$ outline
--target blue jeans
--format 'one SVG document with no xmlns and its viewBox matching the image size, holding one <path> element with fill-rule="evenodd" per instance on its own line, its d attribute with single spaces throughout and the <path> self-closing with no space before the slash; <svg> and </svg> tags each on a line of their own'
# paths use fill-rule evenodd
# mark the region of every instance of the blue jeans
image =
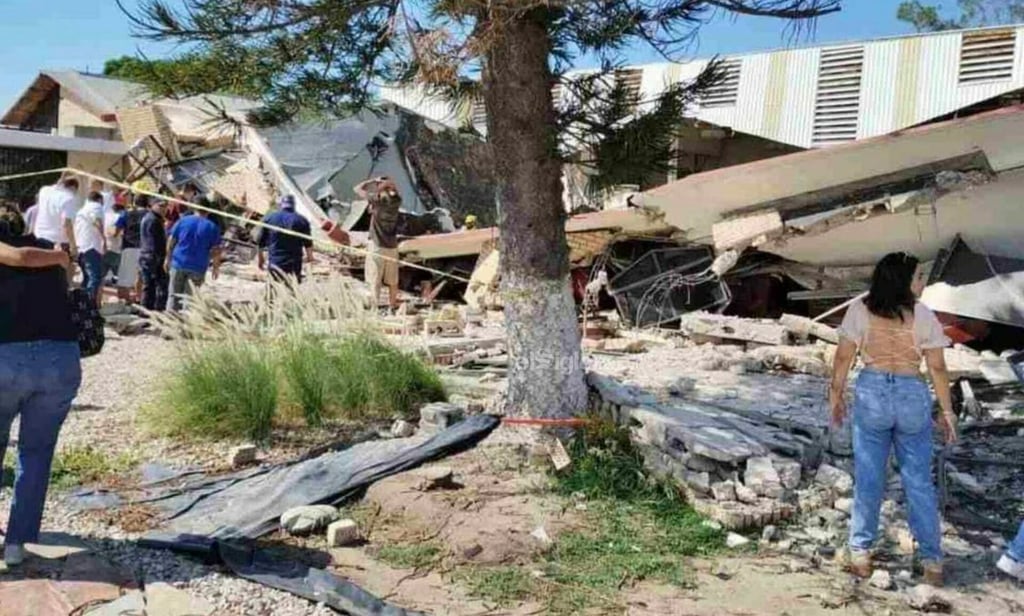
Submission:
<svg viewBox="0 0 1024 616">
<path fill-rule="evenodd" d="M 849 543 L 852 553 L 864 553 L 871 549 L 877 536 L 880 510 L 886 486 L 890 449 L 894 448 L 906 497 L 910 529 L 919 546 L 918 557 L 922 560 L 941 561 L 941 532 L 935 486 L 932 477 L 932 400 L 927 384 L 917 377 L 896 375 L 868 369 L 862 372 L 856 381 L 853 411 L 853 442 L 855 473 L 854 503 L 851 521 Z"/>
<path fill-rule="evenodd" d="M 103 283 L 103 255 L 95 250 L 89 250 L 80 254 L 78 259 L 83 273 L 83 281 L 82 286 L 92 298 L 98 299 L 100 290 Z"/>
<path fill-rule="evenodd" d="M 20 428 L 18 438 L 18 454 L 13 497 L 5 541 L 9 546 L 37 542 L 47 492 L 52 460 L 59 432 L 81 383 L 80 356 L 78 342 L 37 341 L 33 342 L 0 344 L 0 460 L 6 452 L 12 420 L 20 414 Z"/>
<path fill-rule="evenodd" d="M 1006 552 L 1009 557 L 1018 562 L 1024 563 L 1024 521 L 1022 521 L 1020 528 L 1014 540 L 1009 545 Z"/>
</svg>

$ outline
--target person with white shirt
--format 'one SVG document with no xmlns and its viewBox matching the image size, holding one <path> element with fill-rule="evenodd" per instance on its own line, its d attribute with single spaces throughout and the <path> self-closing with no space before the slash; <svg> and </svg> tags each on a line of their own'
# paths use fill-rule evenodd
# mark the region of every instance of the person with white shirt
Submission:
<svg viewBox="0 0 1024 616">
<path fill-rule="evenodd" d="M 106 249 L 106 240 L 104 232 L 104 218 L 102 196 L 99 192 L 91 192 L 83 207 L 75 215 L 73 226 L 73 234 L 79 253 L 78 258 L 83 274 L 82 286 L 99 306 L 103 280 L 103 255 Z"/>
<path fill-rule="evenodd" d="M 77 204 L 78 180 L 72 177 L 63 180 L 57 185 L 40 189 L 38 206 L 33 233 L 38 239 L 45 240 L 63 248 L 72 258 L 72 262 L 77 256 L 78 251 L 75 242 L 73 223 L 78 209 Z"/>
</svg>

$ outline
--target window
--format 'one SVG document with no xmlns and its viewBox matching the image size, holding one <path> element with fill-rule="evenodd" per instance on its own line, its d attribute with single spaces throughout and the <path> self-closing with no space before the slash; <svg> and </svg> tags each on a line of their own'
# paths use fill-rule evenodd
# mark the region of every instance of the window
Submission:
<svg viewBox="0 0 1024 616">
<path fill-rule="evenodd" d="M 858 132 L 860 95 L 864 56 L 863 47 L 844 47 L 822 50 L 819 68 L 818 84 L 813 132 L 813 145 L 817 147 L 855 140 Z"/>
<path fill-rule="evenodd" d="M 990 30 L 980 32 L 966 33 L 962 34 L 959 70 L 959 84 L 967 84 L 988 81 L 1008 80 L 1012 78 L 1016 43 L 1016 30 Z"/>
<path fill-rule="evenodd" d="M 736 59 L 722 61 L 720 66 L 723 76 L 719 82 L 707 89 L 701 101 L 702 108 L 712 108 L 733 106 L 737 103 L 742 64 L 742 60 Z"/>
</svg>

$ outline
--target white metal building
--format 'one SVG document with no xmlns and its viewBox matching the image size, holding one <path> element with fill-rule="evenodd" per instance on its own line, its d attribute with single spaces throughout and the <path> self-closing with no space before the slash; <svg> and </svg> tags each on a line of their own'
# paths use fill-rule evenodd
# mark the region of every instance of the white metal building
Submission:
<svg viewBox="0 0 1024 616">
<path fill-rule="evenodd" d="M 759 137 L 803 148 L 819 147 L 885 134 L 932 120 L 1024 90 L 1024 25 L 922 34 L 730 56 L 724 59 L 729 77 L 692 112 L 692 117 Z M 482 132 L 484 116 L 481 106 L 456 111 L 445 101 L 413 88 L 382 88 L 383 99 L 454 128 L 471 122 Z M 707 65 L 708 59 L 681 64 L 663 63 L 632 67 L 619 71 L 619 78 L 638 89 L 641 101 L 654 99 L 669 84 L 692 79 Z"/>
</svg>

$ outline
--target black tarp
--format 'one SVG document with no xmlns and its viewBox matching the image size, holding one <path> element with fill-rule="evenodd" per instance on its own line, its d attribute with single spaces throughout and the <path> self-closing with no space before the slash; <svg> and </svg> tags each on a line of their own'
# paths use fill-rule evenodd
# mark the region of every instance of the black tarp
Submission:
<svg viewBox="0 0 1024 616">
<path fill-rule="evenodd" d="M 415 613 L 385 603 L 354 584 L 323 570 L 312 568 L 297 562 L 277 560 L 252 545 L 253 540 L 276 529 L 280 515 L 291 507 L 315 504 L 342 504 L 378 480 L 472 448 L 500 424 L 499 418 L 487 415 L 472 416 L 424 441 L 417 438 L 368 441 L 301 461 L 213 478 L 183 477 L 180 484 L 165 486 L 137 502 L 146 502 L 166 512 L 166 524 L 142 538 L 140 544 L 147 547 L 172 550 L 212 560 L 221 560 L 239 576 L 265 585 L 283 590 L 357 616 L 411 616 Z"/>
</svg>

